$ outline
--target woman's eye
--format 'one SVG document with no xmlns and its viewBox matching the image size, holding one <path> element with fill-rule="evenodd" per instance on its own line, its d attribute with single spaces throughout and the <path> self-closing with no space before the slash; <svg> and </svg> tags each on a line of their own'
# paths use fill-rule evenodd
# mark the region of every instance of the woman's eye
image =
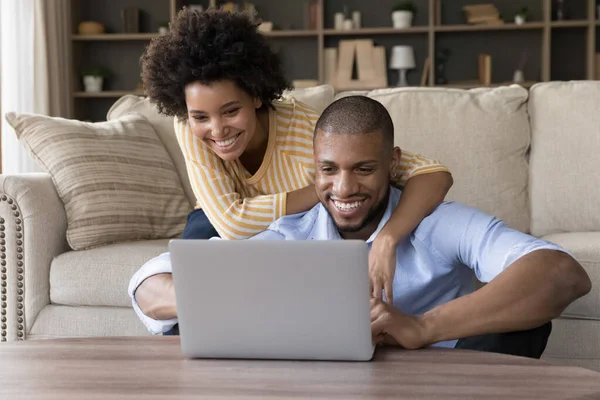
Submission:
<svg viewBox="0 0 600 400">
<path fill-rule="evenodd" d="M 228 115 L 235 115 L 239 110 L 239 108 L 235 108 L 233 109 L 227 110 L 226 113 Z"/>
<path fill-rule="evenodd" d="M 207 120 L 207 117 L 203 116 L 194 116 L 193 119 L 199 122 L 203 122 Z"/>
</svg>

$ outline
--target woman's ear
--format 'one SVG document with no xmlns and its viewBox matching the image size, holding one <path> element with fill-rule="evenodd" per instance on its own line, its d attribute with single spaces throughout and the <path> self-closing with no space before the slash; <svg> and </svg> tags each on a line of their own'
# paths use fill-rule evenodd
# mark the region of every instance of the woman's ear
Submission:
<svg viewBox="0 0 600 400">
<path fill-rule="evenodd" d="M 261 108 L 263 104 L 261 100 L 259 99 L 261 98 L 255 98 L 254 101 L 254 105 L 256 109 Z"/>
</svg>

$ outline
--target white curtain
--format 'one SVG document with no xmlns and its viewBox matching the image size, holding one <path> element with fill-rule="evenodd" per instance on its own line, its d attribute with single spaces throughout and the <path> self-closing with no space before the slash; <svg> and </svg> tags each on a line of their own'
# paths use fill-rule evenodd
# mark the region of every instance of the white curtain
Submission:
<svg viewBox="0 0 600 400">
<path fill-rule="evenodd" d="M 41 170 L 18 141 L 13 130 L 3 116 L 8 112 L 31 113 L 66 117 L 70 115 L 70 80 L 68 76 L 69 52 L 68 33 L 69 5 L 67 0 L 27 0 L 0 0 L 0 64 L 2 123 L 2 174 L 9 174 L 37 172 Z"/>
</svg>

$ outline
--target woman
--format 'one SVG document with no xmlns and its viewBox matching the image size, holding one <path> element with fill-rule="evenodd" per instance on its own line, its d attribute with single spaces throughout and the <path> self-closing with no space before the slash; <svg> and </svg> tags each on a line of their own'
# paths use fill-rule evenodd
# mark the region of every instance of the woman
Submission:
<svg viewBox="0 0 600 400">
<path fill-rule="evenodd" d="M 212 9 L 201 13 L 184 9 L 178 15 L 169 33 L 153 40 L 142 57 L 142 76 L 148 95 L 162 113 L 174 117 L 175 129 L 186 162 L 191 184 L 197 199 L 197 209 L 190 213 L 183 238 L 206 239 L 217 235 L 227 239 L 245 239 L 261 231 L 281 216 L 307 211 L 318 203 L 313 184 L 314 174 L 312 139 L 318 115 L 311 107 L 293 99 L 281 100 L 282 93 L 290 87 L 284 76 L 279 58 L 271 51 L 266 39 L 247 15 Z M 373 243 L 369 259 L 371 280 L 376 297 L 380 297 L 383 289 L 390 297 L 394 272 L 396 244 L 410 233 L 444 198 L 452 183 L 452 178 L 444 166 L 415 154 L 404 152 L 396 183 L 404 186 L 402 200 L 389 221 Z"/>
</svg>

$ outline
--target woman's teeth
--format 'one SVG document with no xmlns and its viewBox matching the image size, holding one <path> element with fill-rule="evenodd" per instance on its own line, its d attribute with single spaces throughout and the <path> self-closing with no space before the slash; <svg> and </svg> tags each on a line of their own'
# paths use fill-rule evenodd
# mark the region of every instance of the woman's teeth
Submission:
<svg viewBox="0 0 600 400">
<path fill-rule="evenodd" d="M 215 140 L 216 145 L 220 147 L 227 147 L 234 143 L 237 138 L 238 138 L 240 134 L 239 134 L 234 137 L 226 140 L 218 141 Z"/>
<path fill-rule="evenodd" d="M 337 208 L 343 211 L 346 211 L 354 209 L 360 206 L 362 202 L 363 201 L 356 201 L 351 203 L 347 203 L 336 201 L 334 200 L 333 202 L 336 207 Z"/>
</svg>

